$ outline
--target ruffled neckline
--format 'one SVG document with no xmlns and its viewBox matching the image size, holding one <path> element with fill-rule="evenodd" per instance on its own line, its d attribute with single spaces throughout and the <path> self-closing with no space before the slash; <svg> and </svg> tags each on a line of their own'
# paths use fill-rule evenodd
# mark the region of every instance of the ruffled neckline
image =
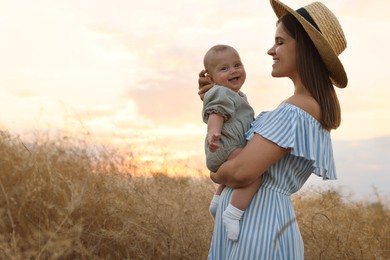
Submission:
<svg viewBox="0 0 390 260">
<path fill-rule="evenodd" d="M 284 148 L 291 148 L 290 154 L 296 156 L 305 158 L 313 162 L 315 168 L 314 173 L 326 179 L 336 179 L 335 169 L 332 144 L 330 136 L 330 132 L 322 127 L 318 120 L 314 118 L 311 114 L 301 108 L 289 103 L 282 103 L 274 111 L 267 111 L 260 113 L 251 126 L 251 128 L 246 135 L 247 140 L 250 140 L 256 132 L 257 133 Z"/>
</svg>

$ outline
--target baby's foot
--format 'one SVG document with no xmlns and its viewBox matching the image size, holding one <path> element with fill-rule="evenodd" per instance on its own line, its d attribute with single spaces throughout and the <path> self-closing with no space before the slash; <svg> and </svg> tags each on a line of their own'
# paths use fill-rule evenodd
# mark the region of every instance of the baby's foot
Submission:
<svg viewBox="0 0 390 260">
<path fill-rule="evenodd" d="M 227 235 L 228 238 L 233 241 L 237 241 L 239 236 L 240 230 L 239 224 L 239 220 L 231 219 L 227 216 L 226 216 L 225 212 L 224 212 L 222 220 L 226 229 Z"/>
<path fill-rule="evenodd" d="M 240 220 L 244 212 L 237 208 L 236 208 L 230 204 L 229 205 L 224 212 L 222 218 L 223 223 L 226 229 L 227 235 L 228 238 L 233 241 L 237 241 L 240 233 L 239 219 Z"/>
<path fill-rule="evenodd" d="M 220 196 L 218 195 L 214 195 L 211 202 L 209 207 L 209 211 L 211 215 L 213 218 L 214 220 L 215 218 L 219 202 L 219 200 Z"/>
</svg>

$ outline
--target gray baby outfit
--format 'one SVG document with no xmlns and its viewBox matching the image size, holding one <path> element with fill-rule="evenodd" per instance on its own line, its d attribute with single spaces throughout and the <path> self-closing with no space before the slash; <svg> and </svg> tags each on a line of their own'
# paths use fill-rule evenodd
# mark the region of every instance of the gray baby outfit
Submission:
<svg viewBox="0 0 390 260">
<path fill-rule="evenodd" d="M 254 112 L 252 108 L 248 103 L 246 95 L 242 91 L 235 92 L 228 88 L 220 85 L 216 85 L 205 94 L 203 102 L 203 109 L 202 113 L 203 121 L 207 123 L 209 115 L 213 113 L 218 113 L 222 115 L 224 119 L 224 124 L 221 132 L 220 147 L 216 152 L 209 152 L 207 141 L 207 135 L 205 141 L 206 165 L 210 171 L 216 172 L 222 163 L 226 161 L 230 153 L 237 148 L 241 148 L 245 146 L 246 143 L 245 134 L 249 128 L 254 119 Z"/>
</svg>

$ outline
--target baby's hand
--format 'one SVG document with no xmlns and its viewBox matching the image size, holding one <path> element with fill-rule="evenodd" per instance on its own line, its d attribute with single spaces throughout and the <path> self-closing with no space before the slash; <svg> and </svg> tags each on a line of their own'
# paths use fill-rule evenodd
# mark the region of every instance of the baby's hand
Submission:
<svg viewBox="0 0 390 260">
<path fill-rule="evenodd" d="M 208 149 L 212 152 L 216 152 L 219 148 L 219 140 L 221 136 L 221 134 L 219 133 L 216 133 L 208 135 L 207 139 L 208 145 Z"/>
</svg>

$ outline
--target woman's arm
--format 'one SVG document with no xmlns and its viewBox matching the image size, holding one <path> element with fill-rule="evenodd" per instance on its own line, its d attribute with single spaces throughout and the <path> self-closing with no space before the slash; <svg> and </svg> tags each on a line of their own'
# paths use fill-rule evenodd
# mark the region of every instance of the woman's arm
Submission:
<svg viewBox="0 0 390 260">
<path fill-rule="evenodd" d="M 280 159 L 289 152 L 289 150 L 281 147 L 256 133 L 253 137 L 236 157 L 222 164 L 216 173 L 210 173 L 210 178 L 217 183 L 226 185 L 233 188 L 237 188 L 245 186 L 253 182 L 266 171 L 269 167 Z"/>
</svg>

